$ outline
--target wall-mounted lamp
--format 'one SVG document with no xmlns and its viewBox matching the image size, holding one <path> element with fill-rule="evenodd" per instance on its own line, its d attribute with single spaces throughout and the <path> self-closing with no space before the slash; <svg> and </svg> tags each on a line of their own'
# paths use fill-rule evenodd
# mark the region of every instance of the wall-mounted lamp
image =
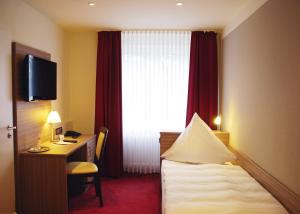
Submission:
<svg viewBox="0 0 300 214">
<path fill-rule="evenodd" d="M 51 139 L 52 142 L 56 142 L 60 140 L 58 139 L 57 139 L 55 134 L 54 131 L 54 124 L 61 123 L 61 119 L 57 111 L 51 111 L 48 116 L 47 121 L 50 125 L 51 124 L 52 127 L 51 128 L 52 132 Z"/>
<path fill-rule="evenodd" d="M 217 116 L 214 120 L 214 124 L 217 125 L 217 130 L 220 130 L 221 122 L 221 116 Z"/>
</svg>

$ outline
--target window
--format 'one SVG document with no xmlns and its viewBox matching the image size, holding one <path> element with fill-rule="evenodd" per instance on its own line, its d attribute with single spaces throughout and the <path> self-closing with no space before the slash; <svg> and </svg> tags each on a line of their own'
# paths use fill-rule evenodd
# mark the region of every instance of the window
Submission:
<svg viewBox="0 0 300 214">
<path fill-rule="evenodd" d="M 123 156 L 124 170 L 129 172 L 148 173 L 159 172 L 160 168 L 159 147 L 159 131 L 180 131 L 184 129 L 186 112 L 188 83 L 190 44 L 191 33 L 188 31 L 123 31 L 122 36 L 122 92 L 123 114 Z"/>
</svg>

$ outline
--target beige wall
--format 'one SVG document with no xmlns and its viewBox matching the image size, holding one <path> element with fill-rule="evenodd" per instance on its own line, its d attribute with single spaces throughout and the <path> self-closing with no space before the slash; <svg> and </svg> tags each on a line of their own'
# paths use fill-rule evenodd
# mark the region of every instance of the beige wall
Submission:
<svg viewBox="0 0 300 214">
<path fill-rule="evenodd" d="M 1 23 L 0 27 L 9 35 L 11 41 L 15 41 L 47 52 L 51 54 L 51 60 L 57 62 L 58 70 L 57 69 L 58 81 L 58 96 L 57 100 L 52 102 L 53 108 L 59 112 L 63 120 L 69 120 L 68 105 L 68 79 L 66 69 L 66 64 L 64 63 L 64 41 L 65 43 L 64 31 L 47 17 L 36 10 L 22 0 L 1 0 Z M 10 46 L 12 44 L 6 44 Z"/>
<path fill-rule="evenodd" d="M 0 52 L 1 50 L 0 59 L 0 91 L 1 89 L 0 98 L 1 105 L 0 116 L 2 120 L 3 114 L 10 116 L 4 121 L 0 120 L 0 132 L 8 124 L 10 124 L 12 120 L 12 115 L 11 74 L 11 42 L 14 41 L 51 53 L 52 59 L 58 63 L 58 100 L 53 102 L 53 108 L 59 111 L 63 120 L 65 121 L 69 119 L 68 106 L 68 81 L 65 70 L 65 64 L 63 63 L 64 53 L 64 31 L 48 18 L 21 0 L 0 0 Z M 7 138 L 2 137 L 0 143 L 1 155 L 0 186 L 0 213 L 3 212 L 9 213 L 15 210 L 14 203 L 14 197 L 13 190 L 14 186 L 13 177 L 13 144 L 11 139 L 7 143 Z M 7 134 L 5 132 L 1 132 L 1 137 Z M 1 94 L 5 88 L 6 94 Z M 1 108 L 6 105 L 5 109 Z"/>
<path fill-rule="evenodd" d="M 97 32 L 78 32 L 74 33 L 70 32 L 67 35 L 67 56 L 69 79 L 70 83 L 69 87 L 70 95 L 70 107 L 69 105 L 70 117 L 72 118 L 74 130 L 85 133 L 94 133 L 95 97 L 96 73 L 97 40 Z"/>
<path fill-rule="evenodd" d="M 222 109 L 224 121 L 224 129 L 229 131 L 231 135 L 231 143 L 239 150 L 247 155 L 262 167 L 300 196 L 300 127 L 299 123 L 300 119 L 300 63 L 300 0 L 270 0 L 237 28 L 223 39 L 223 101 Z"/>
</svg>

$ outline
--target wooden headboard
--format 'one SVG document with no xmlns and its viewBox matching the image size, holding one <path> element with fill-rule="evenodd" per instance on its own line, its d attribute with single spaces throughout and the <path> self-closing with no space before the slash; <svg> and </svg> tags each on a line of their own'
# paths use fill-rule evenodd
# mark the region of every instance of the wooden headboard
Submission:
<svg viewBox="0 0 300 214">
<path fill-rule="evenodd" d="M 239 152 L 233 148 L 229 144 L 229 133 L 227 132 L 214 131 L 215 135 L 236 155 L 237 159 L 235 163 L 242 167 L 263 186 L 276 198 L 283 204 L 290 213 L 299 214 L 300 212 L 300 197 L 286 186 L 280 182 L 243 153 Z M 180 134 L 179 132 L 160 132 L 160 154 L 167 150 L 175 141 Z"/>
<path fill-rule="evenodd" d="M 163 153 L 173 144 L 180 134 L 179 132 L 160 132 L 160 155 Z M 224 131 L 213 131 L 216 136 L 227 146 L 229 145 L 229 133 Z"/>
</svg>

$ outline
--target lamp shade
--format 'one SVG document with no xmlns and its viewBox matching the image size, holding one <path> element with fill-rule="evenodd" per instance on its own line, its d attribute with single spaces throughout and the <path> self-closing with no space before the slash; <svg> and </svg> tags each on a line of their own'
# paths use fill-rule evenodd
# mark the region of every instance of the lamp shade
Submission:
<svg viewBox="0 0 300 214">
<path fill-rule="evenodd" d="M 51 111 L 48 116 L 47 121 L 47 122 L 52 124 L 57 123 L 61 123 L 61 119 L 57 111 Z"/>
<path fill-rule="evenodd" d="M 221 116 L 217 116 L 214 120 L 215 125 L 219 126 L 221 123 Z"/>
</svg>

